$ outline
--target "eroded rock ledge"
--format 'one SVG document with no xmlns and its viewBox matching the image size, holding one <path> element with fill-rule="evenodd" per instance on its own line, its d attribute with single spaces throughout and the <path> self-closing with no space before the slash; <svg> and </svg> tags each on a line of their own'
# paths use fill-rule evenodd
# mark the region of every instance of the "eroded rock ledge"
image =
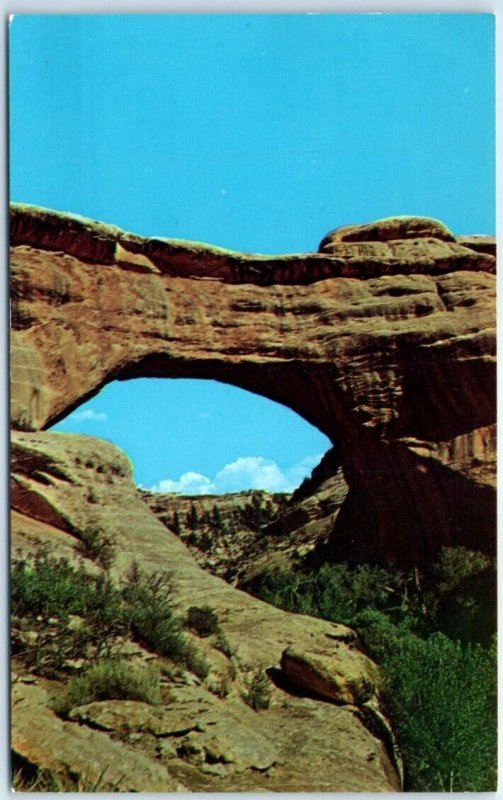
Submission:
<svg viewBox="0 0 503 800">
<path fill-rule="evenodd" d="M 460 270 L 495 272 L 495 257 L 489 253 L 457 241 L 443 224 L 426 218 L 408 217 L 379 221 L 370 225 L 346 227 L 335 231 L 322 241 L 319 253 L 280 255 L 247 254 L 196 242 L 156 237 L 144 237 L 123 231 L 119 228 L 75 215 L 19 204 L 11 204 L 11 246 L 26 245 L 65 253 L 86 262 L 173 277 L 212 278 L 231 283 L 251 283 L 259 285 L 284 284 L 307 284 L 333 277 L 340 277 L 365 279 L 387 275 L 419 273 L 435 275 Z"/>
<path fill-rule="evenodd" d="M 12 289 L 11 386 L 13 427 L 34 431 L 49 427 L 110 381 L 141 377 L 189 377 L 217 379 L 258 393 L 289 406 L 329 436 L 334 444 L 334 470 L 341 465 L 350 488 L 330 536 L 333 557 L 407 564 L 431 560 L 442 545 L 462 545 L 492 553 L 495 545 L 495 256 L 462 245 L 441 223 L 423 218 L 398 218 L 337 230 L 322 241 L 323 255 L 249 256 L 195 243 L 138 237 L 92 221 L 32 207 L 15 205 L 12 210 Z"/>
</svg>

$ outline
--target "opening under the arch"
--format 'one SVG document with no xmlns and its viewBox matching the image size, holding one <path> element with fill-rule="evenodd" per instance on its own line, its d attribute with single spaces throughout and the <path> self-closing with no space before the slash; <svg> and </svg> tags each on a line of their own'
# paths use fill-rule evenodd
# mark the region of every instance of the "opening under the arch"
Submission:
<svg viewBox="0 0 503 800">
<path fill-rule="evenodd" d="M 156 491 L 186 494 L 221 494 L 259 488 L 271 492 L 291 492 L 309 475 L 331 444 L 326 436 L 288 408 L 251 392 L 213 380 L 142 378 L 108 384 L 96 395 L 51 429 L 57 431 L 82 433 L 109 440 L 126 452 L 133 464 L 135 480 L 139 486 Z"/>
</svg>

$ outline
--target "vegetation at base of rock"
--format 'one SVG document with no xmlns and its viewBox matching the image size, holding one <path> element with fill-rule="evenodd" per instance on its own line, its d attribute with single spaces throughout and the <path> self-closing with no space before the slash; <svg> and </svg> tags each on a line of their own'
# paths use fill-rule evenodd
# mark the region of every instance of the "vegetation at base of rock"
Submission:
<svg viewBox="0 0 503 800">
<path fill-rule="evenodd" d="M 135 667 L 126 659 L 115 658 L 99 661 L 90 667 L 81 674 L 70 679 L 62 692 L 55 697 L 53 706 L 55 711 L 62 716 L 66 716 L 72 708 L 96 701 L 117 699 L 122 700 L 137 700 L 156 705 L 160 703 L 160 671 L 154 667 Z"/>
<path fill-rule="evenodd" d="M 488 556 L 460 547 L 444 549 L 428 574 L 394 572 L 370 565 L 351 567 L 346 564 L 324 565 L 318 570 L 266 570 L 255 579 L 253 590 L 262 599 L 289 611 L 316 616 L 352 626 L 357 631 L 362 647 L 380 666 L 382 677 L 381 695 L 384 706 L 391 719 L 404 760 L 406 789 L 412 791 L 492 791 L 496 785 L 496 724 L 495 567 Z"/>
<path fill-rule="evenodd" d="M 243 694 L 244 701 L 255 711 L 267 709 L 270 705 L 272 691 L 270 682 L 264 670 L 260 668 L 253 672 L 248 681 L 247 689 Z"/>
<path fill-rule="evenodd" d="M 194 631 L 201 637 L 207 637 L 216 634 L 220 631 L 220 626 L 217 613 L 211 606 L 206 605 L 204 606 L 191 606 L 188 610 L 186 624 L 188 628 Z"/>
<path fill-rule="evenodd" d="M 66 558 L 57 558 L 45 547 L 39 547 L 32 556 L 21 556 L 14 559 L 11 572 L 11 608 L 14 639 L 12 649 L 13 654 L 23 660 L 27 666 L 35 672 L 49 675 L 62 669 L 68 661 L 75 659 L 90 660 L 111 655 L 128 636 L 128 625 L 120 592 L 106 574 L 92 575 L 86 572 L 83 564 L 74 567 Z"/>
<path fill-rule="evenodd" d="M 192 642 L 188 641 L 183 631 L 181 623 L 174 610 L 172 580 L 169 573 L 154 573 L 147 575 L 142 573 L 137 563 L 134 561 L 123 584 L 123 596 L 125 601 L 132 634 L 135 640 L 176 663 L 183 664 L 201 678 L 205 678 L 209 671 L 209 665 Z"/>
<path fill-rule="evenodd" d="M 36 673 L 51 676 L 66 668 L 69 661 L 78 661 L 85 666 L 100 658 L 109 658 L 118 654 L 126 640 L 132 638 L 152 651 L 182 665 L 203 679 L 210 670 L 207 661 L 183 631 L 182 622 L 175 613 L 171 576 L 167 572 L 144 575 L 135 562 L 118 587 L 106 573 L 88 574 L 82 564 L 75 566 L 67 559 L 55 557 L 46 547 L 39 547 L 33 555 L 16 557 L 13 562 L 11 576 L 12 615 L 14 639 L 12 653 Z"/>
<path fill-rule="evenodd" d="M 270 603 L 289 611 L 314 616 L 357 627 L 360 613 L 368 611 L 382 611 L 393 624 L 403 625 L 423 636 L 439 630 L 454 639 L 489 645 L 496 630 L 496 574 L 494 561 L 482 554 L 459 547 L 444 549 L 428 574 L 420 574 L 415 568 L 409 572 L 393 571 L 366 564 L 351 567 L 346 563 L 324 564 L 317 570 L 268 568 L 255 577 L 251 587 L 253 594 Z"/>
<path fill-rule="evenodd" d="M 408 788 L 415 791 L 493 791 L 496 787 L 496 647 L 487 648 L 453 641 L 441 633 L 435 633 L 426 640 L 412 635 L 400 637 L 382 660 L 381 665 L 384 676 L 383 701 L 394 723 L 394 729 L 405 763 Z"/>
</svg>

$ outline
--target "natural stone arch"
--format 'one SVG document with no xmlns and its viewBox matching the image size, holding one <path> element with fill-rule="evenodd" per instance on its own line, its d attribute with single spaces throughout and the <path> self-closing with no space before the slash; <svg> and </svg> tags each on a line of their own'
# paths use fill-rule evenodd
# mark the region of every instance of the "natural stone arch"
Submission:
<svg viewBox="0 0 503 800">
<path fill-rule="evenodd" d="M 331 541 L 334 556 L 406 563 L 431 559 L 441 545 L 462 544 L 491 552 L 494 546 L 494 332 L 494 256 L 459 244 L 450 233 L 435 238 L 435 224 L 382 223 L 388 233 L 379 236 L 379 223 L 371 225 L 372 241 L 334 236 L 324 240 L 325 255 L 249 256 L 194 243 L 136 237 L 105 225 L 28 207 L 15 207 L 13 214 L 11 266 L 13 295 L 12 406 L 14 428 L 45 429 L 112 380 L 136 377 L 206 377 L 231 383 L 287 405 L 329 436 L 337 449 L 350 489 Z M 389 230 L 398 230 L 403 239 L 389 239 Z"/>
</svg>

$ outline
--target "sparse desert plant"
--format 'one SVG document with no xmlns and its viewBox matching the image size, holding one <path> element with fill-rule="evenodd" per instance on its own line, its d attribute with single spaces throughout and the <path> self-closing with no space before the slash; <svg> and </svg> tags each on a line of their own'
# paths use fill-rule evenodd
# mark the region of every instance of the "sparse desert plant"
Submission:
<svg viewBox="0 0 503 800">
<path fill-rule="evenodd" d="M 135 667 L 125 659 L 114 658 L 99 661 L 79 675 L 69 680 L 64 689 L 53 698 L 53 708 L 60 716 L 66 716 L 72 708 L 95 701 L 118 699 L 140 700 L 155 705 L 160 702 L 160 671 L 154 667 Z"/>
<path fill-rule="evenodd" d="M 210 664 L 194 643 L 186 641 L 184 641 L 184 647 L 178 658 L 180 662 L 184 664 L 189 670 L 191 672 L 203 680 L 207 677 L 210 671 Z"/>
<path fill-rule="evenodd" d="M 153 573 L 147 576 L 141 571 L 137 563 L 134 561 L 123 583 L 122 593 L 126 606 L 128 619 L 132 635 L 138 641 L 159 654 L 175 659 L 183 651 L 184 637 L 179 622 L 174 612 L 173 591 L 170 573 Z"/>
<path fill-rule="evenodd" d="M 50 553 L 47 548 L 41 547 L 32 555 L 16 558 L 13 562 L 11 574 L 11 598 L 13 621 L 13 629 L 21 626 L 27 633 L 19 631 L 13 644 L 13 654 L 22 659 L 28 668 L 40 674 L 49 674 L 64 668 L 67 661 L 74 659 L 93 659 L 102 655 L 112 655 L 126 635 L 128 629 L 125 619 L 121 595 L 108 576 L 102 574 L 92 575 L 86 573 L 82 564 L 76 567 L 65 558 L 58 558 Z"/>
<path fill-rule="evenodd" d="M 244 701 L 255 711 L 262 710 L 269 708 L 271 700 L 271 695 L 272 691 L 270 682 L 263 668 L 257 668 L 251 675 L 248 680 L 246 690 L 243 694 Z"/>
<path fill-rule="evenodd" d="M 220 630 L 220 626 L 217 613 L 211 606 L 206 605 L 204 606 L 191 606 L 188 610 L 186 623 L 187 627 L 194 631 L 201 637 L 207 637 L 213 634 L 217 634 Z"/>
<path fill-rule="evenodd" d="M 214 647 L 225 655 L 230 659 L 236 655 L 237 651 L 237 647 L 233 647 L 230 643 L 225 635 L 221 629 L 217 633 Z"/>
<path fill-rule="evenodd" d="M 109 570 L 113 564 L 115 560 L 117 548 L 117 538 L 113 533 L 105 531 L 98 523 L 93 523 L 82 529 L 79 534 L 79 550 L 84 556 L 89 558 L 105 570 Z"/>
<path fill-rule="evenodd" d="M 196 675 L 205 678 L 209 671 L 209 665 L 192 642 L 188 641 L 182 629 L 179 618 L 175 615 L 172 580 L 170 573 L 153 573 L 146 576 L 134 561 L 123 584 L 122 593 L 126 606 L 126 612 L 132 634 L 135 639 L 157 653 L 179 664 L 183 664 Z"/>
</svg>

